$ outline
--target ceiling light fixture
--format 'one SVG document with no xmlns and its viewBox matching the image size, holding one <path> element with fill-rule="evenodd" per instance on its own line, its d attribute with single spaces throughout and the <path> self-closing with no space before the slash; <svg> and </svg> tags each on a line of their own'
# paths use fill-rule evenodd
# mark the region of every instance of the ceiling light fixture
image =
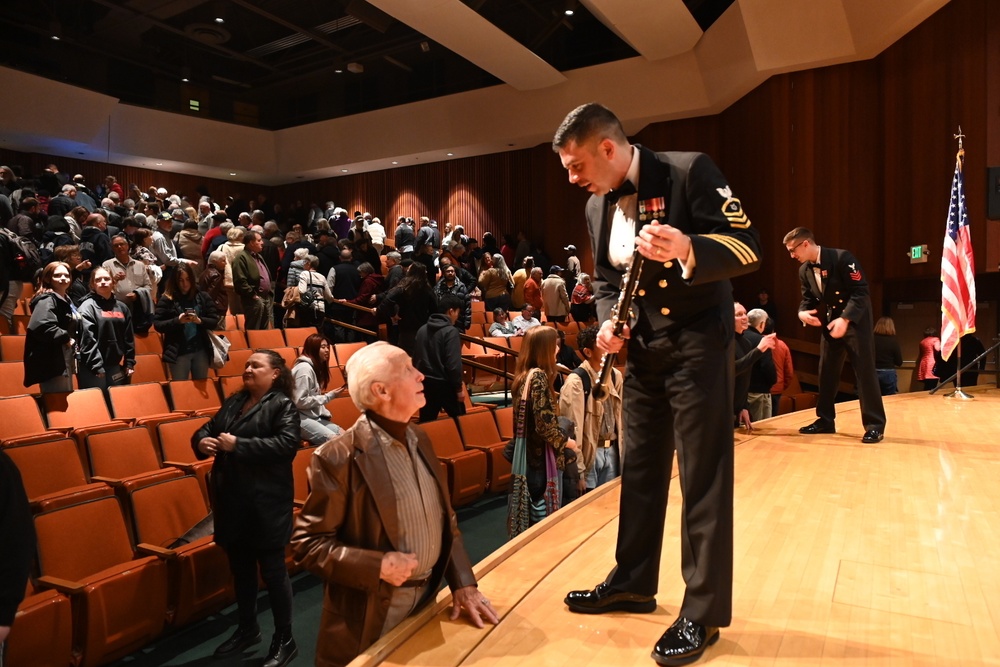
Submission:
<svg viewBox="0 0 1000 667">
<path fill-rule="evenodd" d="M 340 170 L 344 173 L 348 173 L 349 170 L 345 168 Z"/>
<path fill-rule="evenodd" d="M 453 154 L 455 153 L 449 152 L 445 154 L 450 157 L 455 155 Z"/>
<path fill-rule="evenodd" d="M 400 164 L 397 162 L 399 161 L 392 161 L 391 164 L 396 165 Z"/>
<path fill-rule="evenodd" d="M 567 0 L 566 5 L 563 13 L 567 16 L 572 16 L 575 14 L 575 10 L 577 5 L 577 0 Z"/>
<path fill-rule="evenodd" d="M 238 174 L 235 172 L 230 172 L 229 176 L 235 176 Z"/>
</svg>

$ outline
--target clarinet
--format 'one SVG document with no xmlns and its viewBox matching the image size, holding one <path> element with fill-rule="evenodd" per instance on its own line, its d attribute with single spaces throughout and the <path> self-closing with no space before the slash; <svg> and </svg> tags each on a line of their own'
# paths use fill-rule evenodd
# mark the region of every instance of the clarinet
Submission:
<svg viewBox="0 0 1000 667">
<path fill-rule="evenodd" d="M 631 262 L 622 277 L 620 293 L 617 303 L 612 307 L 610 315 L 613 328 L 613 335 L 621 339 L 624 328 L 632 313 L 631 306 L 638 284 L 641 275 L 644 258 L 637 249 L 634 253 Z M 617 355 L 613 353 L 607 353 L 602 360 L 599 373 L 599 381 L 592 391 L 593 397 L 599 401 L 604 400 L 610 393 L 609 387 L 614 361 Z"/>
</svg>

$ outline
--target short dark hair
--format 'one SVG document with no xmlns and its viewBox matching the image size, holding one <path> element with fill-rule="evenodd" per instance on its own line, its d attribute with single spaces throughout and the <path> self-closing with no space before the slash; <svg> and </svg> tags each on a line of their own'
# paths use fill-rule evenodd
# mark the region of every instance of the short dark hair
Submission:
<svg viewBox="0 0 1000 667">
<path fill-rule="evenodd" d="M 577 345 L 579 350 L 589 349 L 590 350 L 594 350 L 596 346 L 597 336 L 599 329 L 596 325 L 582 329 L 579 333 L 577 339 Z"/>
<path fill-rule="evenodd" d="M 580 106 L 570 112 L 560 125 L 556 132 L 552 143 L 553 151 L 557 152 L 571 142 L 580 144 L 597 136 L 610 139 L 616 143 L 627 143 L 627 137 L 618 118 L 607 108 L 595 102 L 591 102 Z"/>
<path fill-rule="evenodd" d="M 440 296 L 438 302 L 438 311 L 445 314 L 452 309 L 463 311 L 465 307 L 465 301 L 462 297 L 449 293 L 447 293 Z"/>
</svg>

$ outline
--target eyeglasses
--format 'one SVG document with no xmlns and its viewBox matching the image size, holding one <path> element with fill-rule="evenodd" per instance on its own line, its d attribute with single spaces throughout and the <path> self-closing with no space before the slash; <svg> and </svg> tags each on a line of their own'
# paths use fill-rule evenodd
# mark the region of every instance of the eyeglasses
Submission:
<svg viewBox="0 0 1000 667">
<path fill-rule="evenodd" d="M 801 240 L 799 243 L 792 247 L 787 249 L 790 255 L 794 255 L 795 251 L 808 240 L 806 239 Z"/>
</svg>

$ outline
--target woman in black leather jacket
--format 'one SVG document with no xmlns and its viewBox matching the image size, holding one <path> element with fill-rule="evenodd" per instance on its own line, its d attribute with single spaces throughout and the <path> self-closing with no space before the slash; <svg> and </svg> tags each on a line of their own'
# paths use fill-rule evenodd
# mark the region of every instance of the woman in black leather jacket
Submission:
<svg viewBox="0 0 1000 667">
<path fill-rule="evenodd" d="M 284 560 L 284 552 L 292 531 L 293 489 L 292 463 L 300 444 L 300 419 L 291 397 L 293 385 L 290 372 L 281 356 L 271 350 L 259 350 L 249 357 L 243 373 L 244 389 L 227 399 L 218 413 L 192 436 L 192 445 L 199 459 L 214 457 L 211 478 L 215 524 L 215 540 L 227 553 L 233 575 L 239 613 L 239 625 L 234 634 L 214 652 L 217 658 L 235 655 L 262 640 L 256 618 L 257 566 L 266 585 L 275 625 L 275 633 L 264 667 L 282 667 L 298 654 L 291 632 L 292 590 Z"/>
</svg>

